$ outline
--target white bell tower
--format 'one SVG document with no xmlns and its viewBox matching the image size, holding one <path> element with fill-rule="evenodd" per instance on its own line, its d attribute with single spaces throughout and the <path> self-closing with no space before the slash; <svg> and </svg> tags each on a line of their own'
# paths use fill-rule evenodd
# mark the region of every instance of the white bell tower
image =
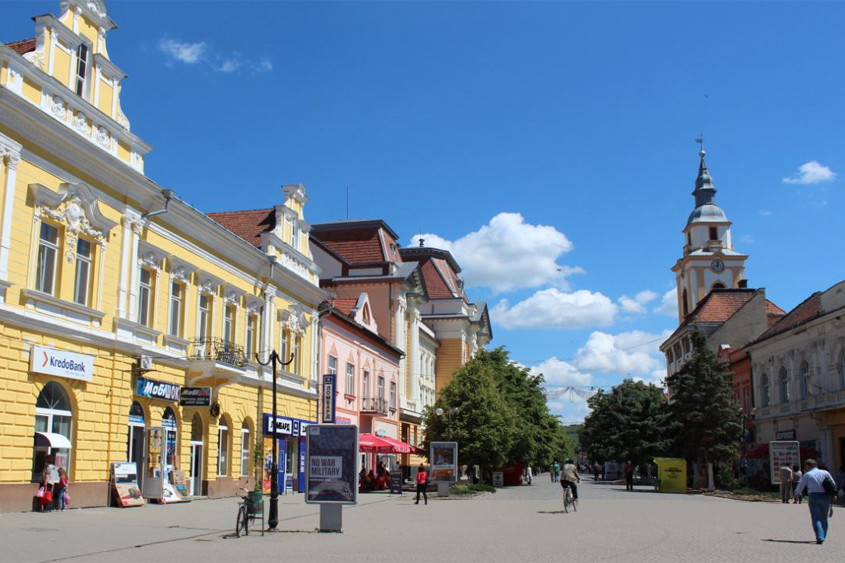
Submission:
<svg viewBox="0 0 845 563">
<path fill-rule="evenodd" d="M 698 303 L 713 289 L 729 289 L 746 287 L 745 265 L 746 255 L 735 252 L 733 248 L 730 228 L 731 224 L 722 209 L 715 204 L 715 190 L 705 162 L 705 152 L 702 147 L 698 174 L 692 194 L 695 199 L 695 207 L 689 217 L 684 229 L 685 243 L 683 249 L 683 255 L 671 269 L 676 275 L 679 319 L 682 323 L 686 316 L 693 311 Z"/>
</svg>

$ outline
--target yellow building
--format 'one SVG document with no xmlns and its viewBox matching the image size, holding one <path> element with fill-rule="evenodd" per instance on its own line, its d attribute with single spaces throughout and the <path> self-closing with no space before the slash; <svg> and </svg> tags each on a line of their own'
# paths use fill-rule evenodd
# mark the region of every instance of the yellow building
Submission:
<svg viewBox="0 0 845 563">
<path fill-rule="evenodd" d="M 124 73 L 107 57 L 106 34 L 115 27 L 101 0 L 62 0 L 59 15 L 36 16 L 36 38 L 0 47 L 0 398 L 0 511 L 30 510 L 47 455 L 68 470 L 74 507 L 108 504 L 111 463 L 137 462 L 140 480 L 155 477 L 176 482 L 184 474 L 189 494 L 219 496 L 233 493 L 237 486 L 250 486 L 262 471 L 270 419 L 272 376 L 254 359 L 273 349 L 295 360 L 279 371 L 277 432 L 288 437 L 282 444 L 294 488 L 299 486 L 299 434 L 316 412 L 317 306 L 325 299 L 310 252 L 303 208 L 307 198 L 303 186 L 284 186 L 281 203 L 270 210 L 275 219 L 254 245 L 143 176 L 149 146 L 132 133 L 119 103 Z M 144 458 L 144 439 L 157 426 L 165 442 L 161 459 Z M 210 389 L 207 406 L 180 406 L 180 394 L 187 388 Z"/>
</svg>

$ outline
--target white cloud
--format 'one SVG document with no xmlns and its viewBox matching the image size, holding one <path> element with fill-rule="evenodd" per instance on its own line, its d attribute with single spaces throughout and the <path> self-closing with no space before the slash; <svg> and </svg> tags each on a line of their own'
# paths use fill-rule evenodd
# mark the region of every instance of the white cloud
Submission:
<svg viewBox="0 0 845 563">
<path fill-rule="evenodd" d="M 654 309 L 654 312 L 674 317 L 678 317 L 677 288 L 673 288 L 662 296 L 660 305 Z"/>
<path fill-rule="evenodd" d="M 490 310 L 492 321 L 505 328 L 581 328 L 591 326 L 606 326 L 612 324 L 619 307 L 603 294 L 583 290 L 567 293 L 555 288 L 539 290 L 527 299 L 511 307 L 506 299 L 502 300 Z"/>
<path fill-rule="evenodd" d="M 593 332 L 584 346 L 578 350 L 574 363 L 579 370 L 588 370 L 625 377 L 644 376 L 658 369 L 663 364 L 663 357 L 659 350 L 659 344 L 672 333 L 668 330 L 661 334 L 657 334 L 640 331 L 623 332 L 615 335 L 597 331 Z"/>
<path fill-rule="evenodd" d="M 265 57 L 257 62 L 236 52 L 229 54 L 221 54 L 216 52 L 204 41 L 191 43 L 164 37 L 158 43 L 159 50 L 168 57 L 167 65 L 172 65 L 176 63 L 195 64 L 202 63 L 208 65 L 213 71 L 228 74 L 243 70 L 256 74 L 272 71 L 273 67 L 272 62 Z"/>
<path fill-rule="evenodd" d="M 816 184 L 827 181 L 831 181 L 836 177 L 836 173 L 832 171 L 829 167 L 823 165 L 817 161 L 813 160 L 801 165 L 797 174 L 791 177 L 787 177 L 783 178 L 783 182 L 789 184 L 800 184 L 805 185 Z"/>
<path fill-rule="evenodd" d="M 630 313 L 645 313 L 646 311 L 645 305 L 649 303 L 658 297 L 657 293 L 647 290 L 638 293 L 632 298 L 624 295 L 618 299 L 619 303 L 624 311 Z"/>
<path fill-rule="evenodd" d="M 762 209 L 758 212 L 763 216 L 770 216 L 772 215 L 772 211 L 767 209 Z"/>
<path fill-rule="evenodd" d="M 159 49 L 174 60 L 188 64 L 194 64 L 199 62 L 207 50 L 207 46 L 206 42 L 189 43 L 167 38 L 162 38 L 159 42 Z"/>
<path fill-rule="evenodd" d="M 552 357 L 530 369 L 533 375 L 543 374 L 544 378 L 546 384 L 554 386 L 589 386 L 592 382 L 592 377 L 590 373 L 583 372 L 570 363 L 559 359 L 555 357 Z"/>
<path fill-rule="evenodd" d="M 551 414 L 559 416 L 562 423 L 567 424 L 578 424 L 582 423 L 590 411 L 585 400 L 573 394 L 571 397 L 557 399 L 547 401 L 547 405 Z"/>
<path fill-rule="evenodd" d="M 559 257 L 573 248 L 573 243 L 553 226 L 527 224 L 521 214 L 504 212 L 493 217 L 487 225 L 454 241 L 449 241 L 433 234 L 423 234 L 412 237 L 411 246 L 417 246 L 419 237 L 425 239 L 425 245 L 450 251 L 461 266 L 467 286 L 486 286 L 497 292 L 505 292 L 520 288 L 537 287 L 548 284 L 568 290 L 567 276 L 585 272 L 579 267 L 560 266 L 556 261 Z"/>
<path fill-rule="evenodd" d="M 646 376 L 642 377 L 635 377 L 634 380 L 637 381 L 642 381 L 647 384 L 653 384 L 658 387 L 663 388 L 665 387 L 665 378 L 667 374 L 665 369 L 661 368 L 662 369 L 656 369 Z"/>
</svg>

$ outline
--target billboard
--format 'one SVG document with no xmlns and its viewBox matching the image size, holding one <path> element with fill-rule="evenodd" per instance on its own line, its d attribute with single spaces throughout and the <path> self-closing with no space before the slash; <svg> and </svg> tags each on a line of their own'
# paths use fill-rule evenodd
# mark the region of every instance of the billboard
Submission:
<svg viewBox="0 0 845 563">
<path fill-rule="evenodd" d="M 430 446 L 430 452 L 431 472 L 434 480 L 444 482 L 457 482 L 458 478 L 458 446 L 456 442 L 432 442 Z"/>
<path fill-rule="evenodd" d="M 794 466 L 801 467 L 800 450 L 800 446 L 798 441 L 769 441 L 771 483 L 774 485 L 779 485 L 781 481 L 779 468 L 786 466 L 793 468 Z"/>
<path fill-rule="evenodd" d="M 357 480 L 358 442 L 358 427 L 354 425 L 320 424 L 312 424 L 306 428 L 306 503 L 315 504 L 357 504 L 358 484 Z"/>
</svg>

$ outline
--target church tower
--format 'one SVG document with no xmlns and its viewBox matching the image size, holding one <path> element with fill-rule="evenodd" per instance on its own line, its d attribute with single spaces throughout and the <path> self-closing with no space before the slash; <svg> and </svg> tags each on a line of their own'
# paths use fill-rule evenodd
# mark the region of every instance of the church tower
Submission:
<svg viewBox="0 0 845 563">
<path fill-rule="evenodd" d="M 730 228 L 731 224 L 724 212 L 715 202 L 715 189 L 705 161 L 705 152 L 702 147 L 700 154 L 700 164 L 694 190 L 695 206 L 684 229 L 685 243 L 682 256 L 671 269 L 676 274 L 679 320 L 681 324 L 685 318 L 711 290 L 716 289 L 746 287 L 745 265 L 746 255 L 735 252 L 733 248 Z"/>
</svg>

